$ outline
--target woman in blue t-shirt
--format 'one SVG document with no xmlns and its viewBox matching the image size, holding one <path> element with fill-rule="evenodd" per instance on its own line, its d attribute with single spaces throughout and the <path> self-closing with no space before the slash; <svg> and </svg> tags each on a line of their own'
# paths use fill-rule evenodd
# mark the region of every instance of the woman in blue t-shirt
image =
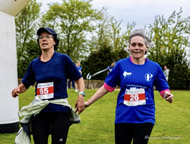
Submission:
<svg viewBox="0 0 190 144">
<path fill-rule="evenodd" d="M 129 38 L 129 46 L 128 51 L 131 56 L 123 59 L 119 60 L 114 67 L 107 77 L 103 86 L 85 103 L 86 107 L 90 106 L 93 103 L 109 92 L 112 92 L 117 85 L 120 85 L 120 91 L 118 95 L 117 101 L 115 123 L 115 140 L 116 144 L 131 144 L 132 139 L 134 144 L 144 144 L 148 143 L 148 140 L 155 122 L 155 114 L 154 91 L 154 85 L 165 100 L 172 103 L 173 99 L 173 95 L 170 93 L 168 84 L 166 80 L 162 70 L 159 64 L 148 59 L 145 56 L 148 50 L 151 46 L 151 41 L 149 37 L 145 33 L 143 29 L 139 29 L 132 32 Z"/>
<path fill-rule="evenodd" d="M 22 80 L 22 82 L 17 88 L 13 89 L 12 94 L 13 97 L 17 97 L 19 93 L 23 93 L 32 85 L 36 82 L 35 91 L 35 99 L 39 101 L 49 100 L 47 101 L 56 100 L 64 100 L 67 102 L 68 93 L 67 95 L 67 78 L 73 79 L 78 83 L 79 87 L 79 93 L 78 98 L 76 104 L 76 111 L 80 111 L 85 108 L 84 101 L 84 82 L 82 77 L 80 73 L 75 65 L 72 61 L 69 56 L 59 53 L 55 51 L 57 48 L 59 41 L 57 37 L 57 33 L 51 28 L 46 27 L 44 28 L 40 28 L 37 32 L 38 37 L 37 41 L 41 50 L 42 55 L 33 60 L 30 64 Z M 52 144 L 59 143 L 66 143 L 66 140 L 70 124 L 70 114 L 71 110 L 69 107 L 57 104 L 50 103 L 38 114 L 31 118 L 32 122 L 32 131 L 35 144 L 41 144 L 48 143 L 48 136 L 50 132 L 52 136 Z"/>
</svg>

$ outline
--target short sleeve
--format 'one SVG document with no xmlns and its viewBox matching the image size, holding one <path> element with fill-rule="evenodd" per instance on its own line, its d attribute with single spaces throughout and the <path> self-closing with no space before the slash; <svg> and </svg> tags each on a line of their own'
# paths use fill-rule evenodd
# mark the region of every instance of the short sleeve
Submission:
<svg viewBox="0 0 190 144">
<path fill-rule="evenodd" d="M 35 76 L 32 66 L 33 68 L 33 62 L 34 64 L 33 60 L 29 65 L 24 76 L 22 80 L 22 83 L 26 86 L 24 87 L 28 88 L 32 85 L 34 85 L 35 81 Z"/>
<path fill-rule="evenodd" d="M 77 67 L 73 62 L 69 56 L 65 55 L 66 57 L 65 56 L 66 64 L 66 72 L 67 78 L 74 80 L 77 80 L 81 78 L 82 77 L 80 72 L 79 71 Z"/>
<path fill-rule="evenodd" d="M 119 80 L 120 76 L 119 75 L 120 69 L 120 65 L 121 64 L 117 63 L 116 64 L 112 70 L 108 75 L 105 80 L 105 83 L 110 86 L 113 87 L 117 87 L 115 86 L 119 85 L 120 78 Z"/>
</svg>

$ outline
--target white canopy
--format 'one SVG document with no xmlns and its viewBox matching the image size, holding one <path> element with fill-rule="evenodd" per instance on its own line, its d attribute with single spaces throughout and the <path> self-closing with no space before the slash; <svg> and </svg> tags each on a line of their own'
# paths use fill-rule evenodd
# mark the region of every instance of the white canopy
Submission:
<svg viewBox="0 0 190 144">
<path fill-rule="evenodd" d="M 30 0 L 0 0 L 0 11 L 4 12 L 5 13 L 10 15 L 15 16 L 28 4 Z"/>
</svg>

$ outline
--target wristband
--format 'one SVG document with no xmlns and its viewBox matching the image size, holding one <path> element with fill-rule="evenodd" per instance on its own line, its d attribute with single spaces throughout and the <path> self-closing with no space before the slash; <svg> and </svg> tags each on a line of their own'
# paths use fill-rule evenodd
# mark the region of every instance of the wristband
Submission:
<svg viewBox="0 0 190 144">
<path fill-rule="evenodd" d="M 81 96 L 85 97 L 85 93 L 82 91 L 77 94 L 79 95 L 83 95 Z"/>
</svg>

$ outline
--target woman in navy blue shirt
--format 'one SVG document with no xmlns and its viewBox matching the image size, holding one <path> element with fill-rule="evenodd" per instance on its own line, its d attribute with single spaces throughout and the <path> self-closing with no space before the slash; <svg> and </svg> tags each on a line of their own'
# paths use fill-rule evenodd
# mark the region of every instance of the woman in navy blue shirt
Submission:
<svg viewBox="0 0 190 144">
<path fill-rule="evenodd" d="M 76 103 L 76 111 L 81 111 L 84 107 L 84 82 L 82 77 L 77 68 L 70 58 L 70 57 L 64 54 L 59 53 L 55 51 L 57 48 L 59 41 L 57 37 L 57 33 L 51 28 L 46 27 L 44 28 L 40 28 L 37 32 L 38 37 L 37 41 L 42 52 L 41 56 L 33 60 L 30 64 L 22 80 L 22 82 L 17 88 L 13 89 L 12 94 L 13 97 L 17 97 L 19 93 L 23 93 L 32 85 L 36 82 L 35 93 L 35 98 L 39 100 L 46 100 L 65 99 L 68 97 L 67 90 L 67 78 L 73 79 L 78 83 L 79 87 L 79 92 L 78 99 Z M 48 144 L 48 137 L 50 130 L 52 135 L 52 143 L 55 144 L 60 143 L 65 143 L 67 136 L 70 124 L 70 108 L 65 106 L 54 104 L 50 104 L 44 108 L 40 113 L 32 117 L 32 129 L 34 141 L 37 144 Z"/>
</svg>

